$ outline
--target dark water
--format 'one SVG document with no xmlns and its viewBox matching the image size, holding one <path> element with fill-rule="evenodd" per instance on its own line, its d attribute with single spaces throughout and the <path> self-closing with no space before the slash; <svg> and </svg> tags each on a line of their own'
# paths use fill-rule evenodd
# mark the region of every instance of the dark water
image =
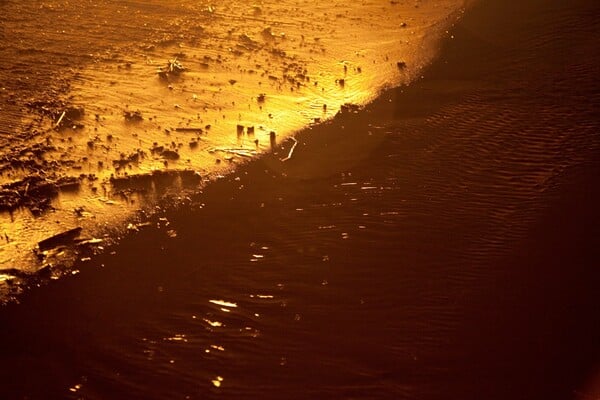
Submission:
<svg viewBox="0 0 600 400">
<path fill-rule="evenodd" d="M 114 249 L 80 266 L 81 273 L 26 294 L 21 303 L 0 309 L 0 392 L 3 398 L 275 398 L 552 399 L 582 398 L 587 378 L 600 366 L 599 273 L 599 160 L 598 7 L 592 3 L 531 2 L 523 6 L 483 4 L 469 12 L 426 79 L 410 87 L 390 92 L 360 113 L 303 133 L 295 156 L 286 165 L 266 157 L 209 187 L 188 206 L 159 215 L 152 225 L 126 238 Z"/>
</svg>

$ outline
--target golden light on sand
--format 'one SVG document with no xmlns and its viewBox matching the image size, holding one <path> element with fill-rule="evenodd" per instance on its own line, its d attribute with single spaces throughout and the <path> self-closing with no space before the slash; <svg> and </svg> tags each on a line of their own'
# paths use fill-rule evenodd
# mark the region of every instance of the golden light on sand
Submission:
<svg viewBox="0 0 600 400">
<path fill-rule="evenodd" d="M 41 135 L 35 144 L 43 153 L 43 163 L 34 170 L 48 170 L 73 180 L 69 191 L 62 183 L 56 196 L 53 189 L 47 193 L 53 216 L 30 216 L 28 211 L 0 215 L 9 235 L 22 241 L 5 247 L 4 257 L 25 268 L 31 262 L 26 256 L 39 240 L 80 225 L 86 238 L 101 237 L 107 226 L 124 228 L 142 207 L 150 210 L 167 190 L 178 191 L 195 188 L 231 172 L 240 164 L 268 152 L 274 152 L 272 169 L 281 169 L 280 160 L 289 160 L 302 145 L 285 140 L 299 130 L 329 120 L 346 104 L 362 104 L 376 97 L 382 88 L 410 82 L 431 59 L 437 42 L 446 32 L 442 29 L 461 9 L 461 3 L 421 4 L 418 9 L 397 3 L 368 2 L 353 6 L 342 0 L 325 3 L 314 2 L 300 10 L 291 11 L 285 3 L 266 1 L 257 6 L 228 0 L 217 5 L 185 1 L 160 6 L 164 17 L 171 22 L 159 30 L 152 12 L 133 4 L 118 5 L 118 13 L 96 8 L 83 12 L 63 8 L 60 17 L 74 11 L 73 21 L 87 18 L 98 23 L 87 28 L 96 40 L 84 53 L 89 60 L 77 70 L 61 70 L 60 79 L 72 75 L 65 98 L 40 103 L 41 116 L 33 113 L 24 117 Z M 44 51 L 67 51 L 66 58 L 81 56 L 73 31 L 67 31 L 44 44 Z M 301 165 L 290 174 L 315 175 L 327 168 L 317 165 Z M 340 154 L 350 147 L 364 150 L 355 137 L 339 143 Z M 14 171 L 0 179 L 4 183 L 22 180 L 28 171 Z M 39 28 L 32 27 L 22 39 L 27 43 Z M 197 176 L 178 176 L 176 171 L 186 171 Z M 25 183 L 16 190 L 25 194 Z"/>
<path fill-rule="evenodd" d="M 263 0 L 249 3 L 238 0 L 130 0 L 124 1 L 0 0 L 0 244 L 0 398 L 69 398 L 229 399 L 332 398 L 418 399 L 493 398 L 597 398 L 598 378 L 600 208 L 600 134 L 597 106 L 600 102 L 598 1 L 506 0 Z"/>
</svg>

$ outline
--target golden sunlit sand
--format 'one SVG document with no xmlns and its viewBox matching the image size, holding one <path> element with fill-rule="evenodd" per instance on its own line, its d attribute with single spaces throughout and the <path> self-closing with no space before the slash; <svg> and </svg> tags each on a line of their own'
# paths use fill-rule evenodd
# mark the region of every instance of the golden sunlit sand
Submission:
<svg viewBox="0 0 600 400">
<path fill-rule="evenodd" d="M 166 191 L 175 192 L 175 201 L 183 199 L 182 187 L 194 193 L 206 183 L 233 171 L 236 165 L 270 152 L 276 164 L 293 156 L 294 142 L 286 142 L 287 137 L 309 126 L 331 119 L 347 105 L 362 105 L 374 99 L 382 89 L 409 83 L 422 74 L 447 32 L 464 11 L 462 1 L 438 3 L 382 2 L 350 3 L 339 1 L 298 6 L 282 2 L 263 2 L 255 6 L 234 1 L 218 3 L 180 1 L 173 5 L 162 2 L 107 4 L 85 9 L 73 4 L 9 5 L 22 13 L 35 13 L 37 22 L 45 18 L 64 21 L 63 30 L 48 30 L 36 22 L 16 27 L 17 22 L 6 21 L 23 38 L 16 47 L 5 49 L 5 68 L 10 74 L 11 64 L 25 63 L 37 80 L 44 77 L 46 67 L 54 71 L 43 81 L 24 82 L 2 93 L 21 105 L 20 123 L 13 117 L 0 139 L 7 143 L 1 178 L 4 188 L 2 226 L 6 241 L 0 261 L 4 267 L 33 273 L 50 265 L 65 264 L 68 269 L 73 260 L 33 256 L 39 240 L 82 226 L 81 238 L 103 238 L 110 244 L 142 209 L 149 213 Z M 338 144 L 340 155 L 350 148 L 363 150 L 355 138 Z M 44 57 L 59 58 L 47 67 Z M 61 179 L 72 179 L 70 188 L 61 184 Z M 182 183 L 190 173 L 198 177 Z M 186 171 L 182 178 L 175 171 Z"/>
<path fill-rule="evenodd" d="M 9 399 L 462 399 L 590 399 L 596 394 L 599 368 L 600 192 L 596 181 L 600 173 L 598 2 L 547 0 L 502 1 L 368 0 L 354 2 L 294 0 L 243 2 L 124 0 L 7 2 L 0 3 L 0 171 L 0 396 Z"/>
</svg>

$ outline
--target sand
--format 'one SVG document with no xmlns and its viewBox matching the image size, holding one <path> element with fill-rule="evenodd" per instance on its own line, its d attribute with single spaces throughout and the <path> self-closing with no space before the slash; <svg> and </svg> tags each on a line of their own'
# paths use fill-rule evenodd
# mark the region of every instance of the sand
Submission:
<svg viewBox="0 0 600 400">
<path fill-rule="evenodd" d="M 266 1 L 256 5 L 231 1 L 218 4 L 183 0 L 168 5 L 163 2 L 101 2 L 92 7 L 60 2 L 4 3 L 4 42 L 11 44 L 3 49 L 0 141 L 3 151 L 0 166 L 0 230 L 5 239 L 0 256 L 1 281 L 50 270 L 56 278 L 69 270 L 74 260 L 87 257 L 73 248 L 56 259 L 55 254 L 35 254 L 38 242 L 72 229 L 82 228 L 81 239 L 101 239 L 108 245 L 127 233 L 127 226 L 153 211 L 167 191 L 173 194 L 165 202 L 171 203 L 223 175 L 227 175 L 249 159 L 271 152 L 284 160 L 291 148 L 284 140 L 297 131 L 334 117 L 345 103 L 361 105 L 373 100 L 383 88 L 411 82 L 435 55 L 439 42 L 464 10 L 461 0 L 416 5 L 406 2 L 370 2 L 350 7 L 343 1 L 299 7 L 293 3 Z"/>
<path fill-rule="evenodd" d="M 174 396 L 196 398 L 342 398 L 473 399 L 588 398 L 598 366 L 598 293 L 599 193 L 595 182 L 600 171 L 597 108 L 598 99 L 595 3 L 582 1 L 570 5 L 532 1 L 520 5 L 489 2 L 473 6 L 446 42 L 438 59 L 417 83 L 387 91 L 363 109 L 353 110 L 295 135 L 298 143 L 290 160 L 282 163 L 278 154 L 266 155 L 180 201 L 135 224 L 119 244 L 74 265 L 78 273 L 26 293 L 20 302 L 1 309 L 2 342 L 11 344 L 2 361 L 2 384 L 9 396 L 54 396 L 170 398 Z"/>
</svg>

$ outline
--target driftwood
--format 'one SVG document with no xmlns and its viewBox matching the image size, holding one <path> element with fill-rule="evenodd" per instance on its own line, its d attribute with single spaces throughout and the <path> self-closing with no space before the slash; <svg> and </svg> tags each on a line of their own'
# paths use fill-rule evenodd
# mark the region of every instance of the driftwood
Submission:
<svg viewBox="0 0 600 400">
<path fill-rule="evenodd" d="M 251 157 L 257 154 L 256 150 L 252 149 L 244 148 L 213 148 L 208 151 L 211 152 L 216 152 L 216 151 L 228 153 L 246 157 Z"/>
<path fill-rule="evenodd" d="M 298 143 L 298 141 L 294 138 L 292 136 L 291 140 L 295 142 L 294 143 L 290 149 L 288 156 L 280 160 L 283 162 L 287 161 L 291 158 L 296 147 Z"/>
<path fill-rule="evenodd" d="M 58 234 L 51 237 L 43 240 L 38 243 L 38 246 L 41 251 L 49 250 L 56 247 L 73 243 L 75 239 L 79 236 L 82 230 L 82 227 L 77 227 Z"/>
<path fill-rule="evenodd" d="M 174 129 L 176 130 L 174 131 L 183 132 L 190 132 L 203 133 L 203 129 L 202 128 L 184 127 L 179 127 Z"/>
</svg>

